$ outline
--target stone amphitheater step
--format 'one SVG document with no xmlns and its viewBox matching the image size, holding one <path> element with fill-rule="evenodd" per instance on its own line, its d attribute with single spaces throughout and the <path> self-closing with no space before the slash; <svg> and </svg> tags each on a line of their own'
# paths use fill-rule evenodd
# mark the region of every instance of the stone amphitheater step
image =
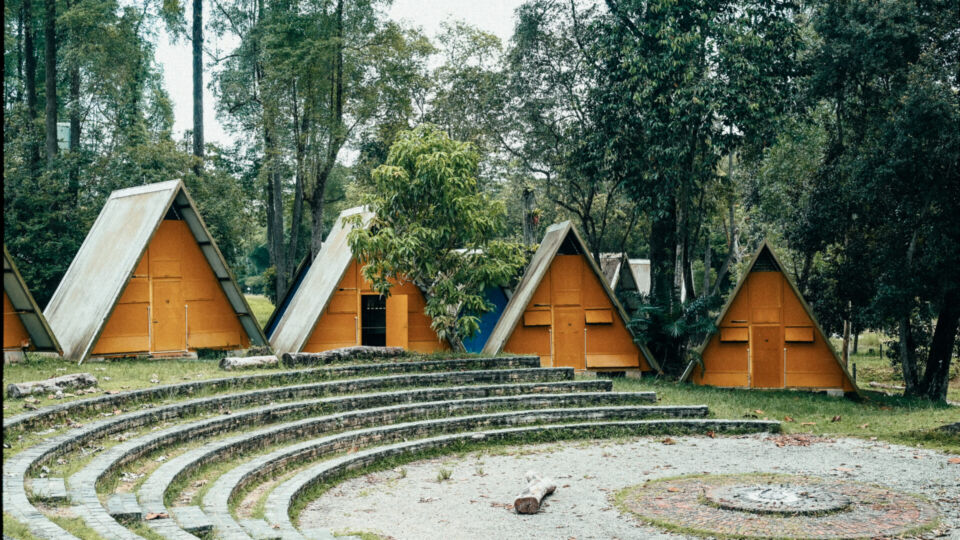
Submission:
<svg viewBox="0 0 960 540">
<path fill-rule="evenodd" d="M 478 411 L 493 408 L 512 408 L 562 406 L 574 406 L 592 403 L 617 402 L 649 402 L 653 397 L 650 393 L 622 394 L 603 393 L 542 395 L 497 397 L 409 404 L 367 409 L 361 407 L 397 399 L 396 393 L 370 397 L 362 396 L 303 402 L 301 408 L 309 410 L 348 410 L 348 412 L 304 419 L 251 433 L 245 432 L 231 438 L 235 444 L 251 447 L 270 444 L 270 435 L 292 437 L 307 436 L 361 425 L 391 423 L 404 416 L 427 417 L 466 411 Z M 84 507 L 83 517 L 93 529 L 107 537 L 120 537 L 124 532 L 105 518 L 103 509 L 99 504 L 95 486 L 109 473 L 149 452 L 158 451 L 170 445 L 276 420 L 280 418 L 276 413 L 278 409 L 291 410 L 295 404 L 284 404 L 177 425 L 123 442 L 106 450 L 68 479 L 71 499 Z M 161 492 L 159 498 L 150 498 L 150 507 L 144 506 L 142 513 L 166 513 Z M 706 415 L 706 406 L 698 409 L 690 408 L 686 415 Z M 152 489 L 141 489 L 144 494 L 151 493 Z M 652 411 L 661 409 L 647 408 Z"/>
<path fill-rule="evenodd" d="M 546 390 L 552 383 L 582 390 L 611 388 L 610 381 L 572 381 L 574 370 L 567 368 L 545 369 L 535 368 L 396 375 L 338 380 L 292 386 L 256 390 L 196 399 L 146 409 L 88 423 L 81 427 L 48 438 L 33 446 L 23 450 L 4 462 L 3 473 L 3 506 L 13 518 L 23 522 L 34 536 L 58 540 L 74 537 L 40 513 L 27 499 L 24 483 L 28 472 L 51 459 L 98 437 L 104 437 L 122 431 L 138 428 L 151 423 L 226 407 L 234 407 L 278 400 L 320 395 L 357 392 L 379 388 L 393 388 L 412 385 L 524 382 L 534 382 L 532 386 Z"/>
<path fill-rule="evenodd" d="M 314 417 L 254 431 L 249 431 L 190 450 L 164 463 L 145 480 L 138 491 L 144 513 L 167 513 L 164 498 L 171 484 L 205 464 L 250 450 L 255 450 L 274 444 L 324 433 L 367 425 L 380 425 L 404 419 L 425 418 L 487 410 L 570 407 L 590 405 L 637 404 L 656 400 L 651 392 L 623 393 L 542 394 L 473 398 L 465 398 L 458 391 L 452 400 L 397 405 L 365 409 L 361 403 L 348 412 L 320 417 Z M 705 406 L 695 407 L 645 407 L 651 416 L 704 416 L 708 412 Z M 372 396 L 367 406 L 390 401 L 408 401 L 394 394 L 385 394 L 381 396 Z"/>
<path fill-rule="evenodd" d="M 628 406 L 513 411 L 417 421 L 352 430 L 284 447 L 264 455 L 256 457 L 231 469 L 218 478 L 204 496 L 202 507 L 214 523 L 215 529 L 220 536 L 230 538 L 242 538 L 242 531 L 231 515 L 229 504 L 238 492 L 260 479 L 305 461 L 324 458 L 336 452 L 394 440 L 421 437 L 438 433 L 465 431 L 492 426 L 511 426 L 547 422 L 597 420 L 617 420 L 647 418 L 654 416 L 704 416 L 707 411 L 705 406 L 681 407 Z M 674 422 L 662 425 L 683 432 L 690 427 L 675 419 Z M 693 424 L 691 431 L 700 431 L 702 424 Z M 655 431 L 660 424 L 651 424 L 647 428 Z"/>
<path fill-rule="evenodd" d="M 576 436 L 597 436 L 609 431 L 621 436 L 625 432 L 633 435 L 719 432 L 733 433 L 779 431 L 780 422 L 757 420 L 723 420 L 688 419 L 684 420 L 650 420 L 526 426 L 494 430 L 456 433 L 380 446 L 330 459 L 301 471 L 275 488 L 267 497 L 265 508 L 265 518 L 268 523 L 285 533 L 284 539 L 305 538 L 294 526 L 290 514 L 295 501 L 312 487 L 327 480 L 331 480 L 350 471 L 371 466 L 384 459 L 440 448 L 471 443 L 488 443 L 520 442 L 534 438 L 538 440 L 554 440 Z"/>
<path fill-rule="evenodd" d="M 27 430 L 63 418 L 103 410 L 111 411 L 131 403 L 139 403 L 166 399 L 188 397 L 201 392 L 219 392 L 254 387 L 282 386 L 361 375 L 392 373 L 407 373 L 431 371 L 538 368 L 540 364 L 538 357 L 518 356 L 516 357 L 474 358 L 402 362 L 346 364 L 320 368 L 298 369 L 274 373 L 227 377 L 152 387 L 72 401 L 13 416 L 3 420 L 4 438 L 19 430 Z"/>
</svg>

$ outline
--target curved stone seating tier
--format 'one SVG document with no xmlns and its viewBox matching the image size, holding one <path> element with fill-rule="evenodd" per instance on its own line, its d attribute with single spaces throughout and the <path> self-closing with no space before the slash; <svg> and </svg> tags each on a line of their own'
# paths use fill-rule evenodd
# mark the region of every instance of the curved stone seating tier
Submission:
<svg viewBox="0 0 960 540">
<path fill-rule="evenodd" d="M 642 435 L 719 432 L 732 433 L 779 431 L 780 422 L 757 420 L 723 420 L 687 419 L 683 420 L 649 420 L 606 422 L 591 422 L 555 425 L 542 425 L 517 427 L 495 430 L 456 433 L 380 446 L 334 458 L 303 470 L 274 489 L 267 497 L 265 508 L 265 519 L 272 525 L 279 528 L 285 538 L 304 538 L 294 526 L 290 516 L 291 510 L 298 497 L 309 491 L 312 487 L 343 475 L 353 470 L 374 466 L 377 462 L 390 458 L 458 445 L 503 443 L 554 440 L 575 437 L 622 435 Z"/>
<path fill-rule="evenodd" d="M 271 443 L 271 435 L 279 442 L 291 437 L 304 436 L 362 425 L 395 422 L 403 416 L 420 417 L 501 407 L 540 407 L 560 405 L 570 406 L 583 405 L 592 402 L 648 402 L 651 397 L 648 393 L 624 394 L 620 399 L 606 397 L 620 394 L 574 394 L 570 395 L 498 397 L 408 404 L 362 410 L 364 400 L 353 398 L 341 398 L 333 409 L 355 408 L 349 412 L 305 419 L 253 433 L 246 432 L 227 440 L 248 447 L 264 446 Z M 86 466 L 68 479 L 70 498 L 84 508 L 83 517 L 93 529 L 108 537 L 121 537 L 126 529 L 118 523 L 110 524 L 111 518 L 99 501 L 95 486 L 107 475 L 123 465 L 149 453 L 179 442 L 194 440 L 243 427 L 261 424 L 276 418 L 277 405 L 238 414 L 212 418 L 175 426 L 126 441 L 110 448 L 98 455 Z M 151 508 L 144 508 L 144 512 L 165 513 L 161 492 L 158 500 L 151 500 Z M 690 415 L 706 415 L 706 407 L 684 411 Z M 367 399 L 368 404 L 393 399 L 389 396 L 378 396 L 380 399 Z M 305 407 L 318 404 L 309 401 Z M 289 405 L 281 406 L 289 411 Z"/>
<path fill-rule="evenodd" d="M 279 400 L 321 395 L 354 393 L 372 389 L 396 388 L 406 386 L 450 385 L 475 383 L 507 383 L 534 382 L 533 391 L 537 388 L 549 388 L 549 384 L 560 382 L 582 389 L 610 389 L 610 381 L 572 381 L 574 370 L 567 368 L 545 369 L 533 368 L 437 373 L 421 373 L 338 380 L 292 386 L 264 389 L 183 401 L 170 405 L 154 407 L 88 423 L 83 426 L 45 439 L 34 446 L 25 449 L 4 462 L 3 473 L 3 507 L 16 519 L 24 523 L 33 534 L 41 538 L 60 539 L 73 537 L 41 513 L 28 501 L 23 483 L 28 473 L 50 460 L 94 439 L 154 423 L 226 407 L 235 407 Z M 582 383 L 607 383 L 604 385 L 591 385 Z"/>
<path fill-rule="evenodd" d="M 510 426 L 546 422 L 648 418 L 658 416 L 697 417 L 707 414 L 707 406 L 678 407 L 635 406 L 599 407 L 512 411 L 417 421 L 359 429 L 331 435 L 284 447 L 241 464 L 222 475 L 204 496 L 202 505 L 218 530 L 228 536 L 242 534 L 241 526 L 233 520 L 228 505 L 244 488 L 261 479 L 273 476 L 276 472 L 307 461 L 325 457 L 332 453 L 380 443 L 441 433 L 455 432 L 494 426 Z M 671 427 L 683 425 L 674 423 Z"/>
<path fill-rule="evenodd" d="M 593 436 L 779 431 L 779 422 L 707 420 L 707 406 L 656 406 L 653 392 L 612 392 L 611 380 L 575 380 L 572 368 L 540 368 L 537 357 L 476 358 L 437 360 L 369 361 L 183 383 L 68 402 L 4 420 L 4 436 L 7 441 L 22 431 L 67 417 L 75 419 L 88 414 L 83 424 L 35 441 L 3 462 L 3 509 L 38 538 L 63 540 L 75 537 L 33 506 L 26 494 L 29 476 L 62 455 L 81 468 L 66 480 L 68 499 L 84 524 L 101 538 L 130 540 L 142 537 L 124 523 L 157 513 L 141 523 L 152 531 L 146 536 L 182 540 L 210 536 L 222 539 L 276 538 L 333 539 L 328 530 L 297 531 L 290 518 L 291 508 L 329 482 L 370 467 L 417 458 L 420 452 L 437 453 L 477 444 L 503 444 Z M 171 456 L 146 477 L 135 493 L 103 493 L 104 481 L 131 464 L 138 470 L 155 451 Z M 274 481 L 282 473 L 286 479 L 265 495 L 266 520 L 236 520 L 229 508 L 262 482 Z M 209 484 L 200 506 L 167 506 L 165 501 L 177 495 L 178 486 L 192 481 L 196 475 Z M 70 452 L 125 431 L 125 438 L 88 458 Z M 36 497 L 63 496 L 59 478 L 37 486 Z M 142 408 L 104 418 L 88 417 L 99 409 L 131 408 L 142 403 Z M 223 461 L 227 465 L 210 471 L 204 466 Z M 41 495 L 59 484 L 60 495 Z"/>
<path fill-rule="evenodd" d="M 428 418 L 439 415 L 497 409 L 571 407 L 588 405 L 642 403 L 654 399 L 650 393 L 584 393 L 580 394 L 558 394 L 485 397 L 399 405 L 362 410 L 316 418 L 310 418 L 273 427 L 240 434 L 193 449 L 165 463 L 151 474 L 139 489 L 139 499 L 145 513 L 168 513 L 163 501 L 170 485 L 181 477 L 212 461 L 226 458 L 239 452 L 326 432 L 361 426 L 382 424 L 410 418 Z M 706 406 L 666 408 L 644 407 L 651 414 L 685 416 L 702 416 L 707 414 Z"/>
<path fill-rule="evenodd" d="M 3 420 L 4 438 L 16 431 L 27 430 L 65 417 L 103 410 L 111 411 L 128 404 L 191 396 L 203 392 L 213 393 L 259 386 L 280 386 L 361 375 L 432 371 L 500 369 L 509 368 L 538 368 L 540 364 L 537 357 L 520 356 L 516 357 L 471 358 L 440 360 L 346 364 L 317 368 L 291 370 L 282 372 L 229 377 L 158 386 L 72 401 L 13 416 Z"/>
</svg>

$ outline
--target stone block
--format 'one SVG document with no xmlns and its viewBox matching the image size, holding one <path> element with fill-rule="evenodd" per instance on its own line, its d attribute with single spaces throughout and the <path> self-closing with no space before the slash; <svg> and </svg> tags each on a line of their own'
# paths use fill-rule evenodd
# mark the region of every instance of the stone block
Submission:
<svg viewBox="0 0 960 540">
<path fill-rule="evenodd" d="M 122 522 L 134 522 L 141 519 L 141 509 L 136 497 L 133 493 L 123 493 L 112 495 L 107 502 L 107 513 L 116 520 Z"/>
<path fill-rule="evenodd" d="M 49 502 L 62 502 L 67 500 L 67 493 L 65 483 L 63 478 L 51 478 L 36 478 L 32 480 L 32 492 L 34 497 Z"/>
<path fill-rule="evenodd" d="M 212 532 L 213 528 L 213 523 L 205 513 L 197 506 L 174 507 L 171 510 L 177 522 L 181 528 L 192 534 L 199 536 Z"/>
</svg>

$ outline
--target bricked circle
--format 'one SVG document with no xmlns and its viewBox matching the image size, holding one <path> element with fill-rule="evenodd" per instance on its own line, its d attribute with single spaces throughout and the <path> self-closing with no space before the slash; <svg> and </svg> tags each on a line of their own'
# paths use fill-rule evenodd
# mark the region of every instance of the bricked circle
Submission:
<svg viewBox="0 0 960 540">
<path fill-rule="evenodd" d="M 793 483 L 788 482 L 769 484 L 740 484 L 710 488 L 705 491 L 704 496 L 706 500 L 723 509 L 763 514 L 768 513 L 795 514 L 819 514 L 847 509 L 851 503 L 850 498 L 826 487 L 809 485 L 809 483 Z"/>
<path fill-rule="evenodd" d="M 810 477 L 759 474 L 755 475 L 708 475 L 683 477 L 654 481 L 624 489 L 616 495 L 621 508 L 650 524 L 687 533 L 708 536 L 748 538 L 783 538 L 828 539 L 896 536 L 932 527 L 938 520 L 937 509 L 922 499 L 881 487 L 851 482 L 840 482 Z M 775 509 L 793 506 L 793 511 Z M 818 503 L 822 510 L 812 510 Z"/>
</svg>

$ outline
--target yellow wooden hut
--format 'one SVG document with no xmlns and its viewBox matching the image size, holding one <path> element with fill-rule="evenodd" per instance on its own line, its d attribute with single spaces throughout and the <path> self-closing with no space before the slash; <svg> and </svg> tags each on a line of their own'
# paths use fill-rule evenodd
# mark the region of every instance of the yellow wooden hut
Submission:
<svg viewBox="0 0 960 540">
<path fill-rule="evenodd" d="M 425 299 L 421 291 L 411 282 L 394 282 L 389 296 L 381 296 L 361 274 L 362 266 L 354 256 L 348 242 L 348 236 L 353 226 L 345 221 L 352 216 L 358 216 L 365 226 L 374 215 L 361 206 L 342 212 L 312 264 L 299 272 L 294 284 L 278 306 L 266 327 L 271 345 L 277 354 L 300 352 L 317 352 L 355 345 L 394 346 L 413 351 L 430 352 L 450 349 L 449 344 L 439 339 L 431 327 L 431 319 L 424 313 Z"/>
<path fill-rule="evenodd" d="M 146 354 L 161 356 L 182 355 L 197 349 L 240 349 L 255 345 L 266 345 L 266 339 L 183 183 L 176 180 L 118 190 L 111 194 L 44 312 L 69 358 L 81 361 L 90 356 L 122 356 Z"/>
<path fill-rule="evenodd" d="M 62 353 L 61 347 L 18 270 L 12 257 L 4 244 L 3 340 L 4 359 L 16 360 L 24 351 L 33 351 Z"/>
<path fill-rule="evenodd" d="M 484 347 L 483 352 L 489 354 L 504 352 L 519 354 L 534 354 L 540 357 L 542 367 L 572 367 L 579 370 L 615 371 L 632 370 L 659 370 L 659 366 L 645 346 L 636 342 L 627 326 L 628 318 L 599 267 L 570 221 L 550 226 Z"/>
<path fill-rule="evenodd" d="M 766 239 L 755 252 L 742 277 L 716 320 L 717 331 L 708 338 L 699 350 L 703 363 L 691 362 L 681 378 L 696 384 L 723 387 L 781 389 L 785 388 L 858 392 L 855 383 L 817 322 L 810 308 L 789 276 Z"/>
</svg>

